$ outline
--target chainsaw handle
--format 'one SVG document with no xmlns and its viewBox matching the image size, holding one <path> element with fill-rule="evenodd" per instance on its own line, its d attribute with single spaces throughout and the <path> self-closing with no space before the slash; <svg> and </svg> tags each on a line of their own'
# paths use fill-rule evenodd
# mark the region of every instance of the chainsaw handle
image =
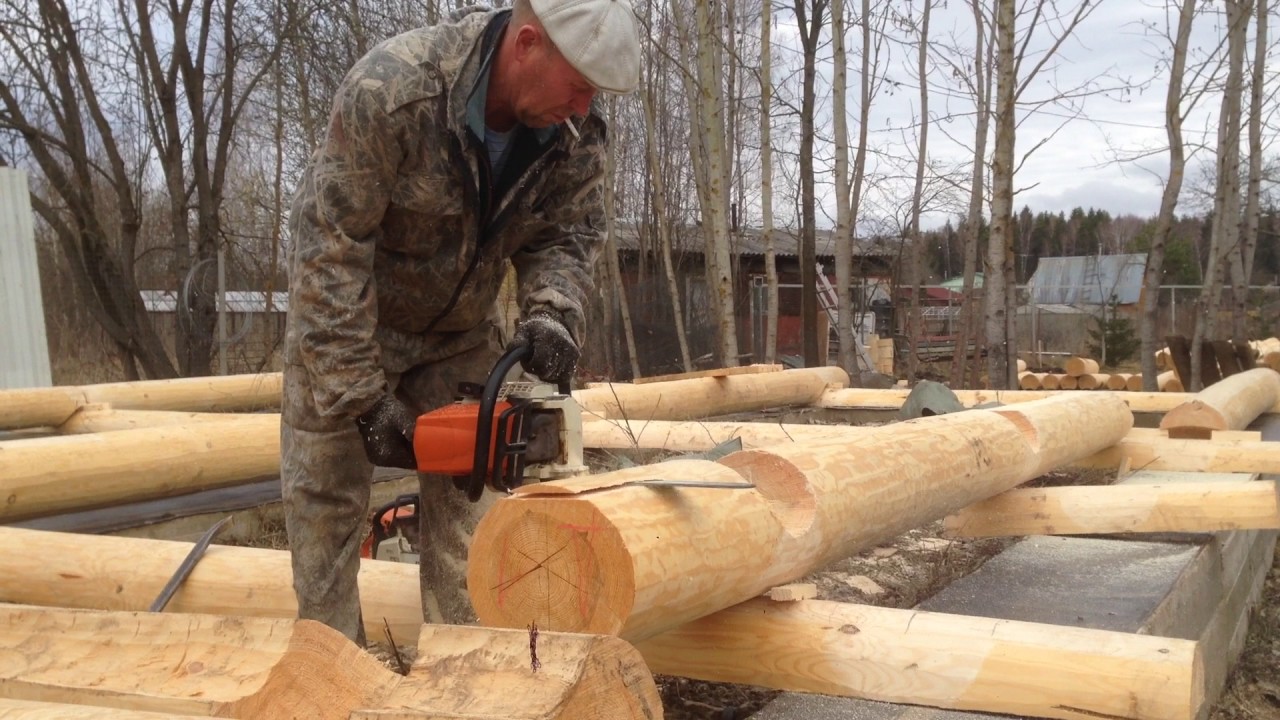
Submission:
<svg viewBox="0 0 1280 720">
<path fill-rule="evenodd" d="M 476 439 L 471 478 L 467 488 L 468 499 L 472 502 L 477 502 L 483 493 L 490 467 L 490 457 L 494 415 L 498 396 L 507 375 L 515 365 L 531 357 L 533 352 L 533 346 L 522 339 L 511 343 L 497 361 L 485 383 L 478 410 Z"/>
</svg>

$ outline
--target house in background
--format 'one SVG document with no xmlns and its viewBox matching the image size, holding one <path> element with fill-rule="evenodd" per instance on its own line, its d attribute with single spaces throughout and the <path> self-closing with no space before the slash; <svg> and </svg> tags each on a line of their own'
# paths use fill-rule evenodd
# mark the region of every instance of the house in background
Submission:
<svg viewBox="0 0 1280 720">
<path fill-rule="evenodd" d="M 642 374 L 660 374 L 682 370 L 668 285 L 657 241 L 649 236 L 642 246 L 639 227 L 625 224 L 614 231 L 620 269 L 627 296 Z M 767 301 L 764 240 L 759 229 L 753 228 L 737 232 L 732 240 L 733 284 L 740 363 L 763 362 Z M 672 245 L 683 249 L 674 253 L 673 262 L 681 303 L 682 317 L 692 357 L 709 367 L 716 345 L 716 323 L 707 279 L 701 227 L 679 227 Z M 780 228 L 773 233 L 779 285 L 778 356 L 803 357 L 803 325 L 801 316 L 800 269 L 797 233 Z M 889 285 L 902 244 L 892 240 L 855 240 L 853 271 L 854 302 L 869 315 L 873 300 L 890 298 Z M 625 344 L 615 302 L 603 303 L 615 317 L 598 319 L 620 329 L 609 334 L 615 347 L 610 375 L 619 379 L 628 375 Z M 816 259 L 829 283 L 835 284 L 835 240 L 831 231 L 818 230 L 815 240 Z M 819 306 L 820 333 L 828 330 L 827 315 Z M 587 357 L 588 368 L 607 365 L 603 358 Z"/>
<path fill-rule="evenodd" d="M 1090 331 L 1104 312 L 1111 312 L 1112 303 L 1116 313 L 1133 321 L 1136 332 L 1147 255 L 1143 253 L 1129 254 L 1041 258 L 1033 275 L 1026 286 L 1025 298 L 1017 309 L 1018 348 L 1031 352 L 1038 361 L 1037 365 L 1053 366 L 1055 357 L 1089 353 Z"/>
</svg>

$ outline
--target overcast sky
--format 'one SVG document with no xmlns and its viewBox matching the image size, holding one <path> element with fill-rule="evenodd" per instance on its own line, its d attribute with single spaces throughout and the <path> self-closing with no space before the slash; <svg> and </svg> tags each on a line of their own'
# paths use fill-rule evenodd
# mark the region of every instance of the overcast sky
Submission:
<svg viewBox="0 0 1280 720">
<path fill-rule="evenodd" d="M 1030 206 L 1033 211 L 1069 211 L 1076 206 L 1102 208 L 1115 215 L 1129 213 L 1146 216 L 1157 213 L 1169 159 L 1165 151 L 1131 163 L 1115 163 L 1117 153 L 1165 147 L 1164 102 L 1168 81 L 1158 57 L 1167 53 L 1168 42 L 1156 33 L 1165 31 L 1165 9 L 1147 0 L 1106 0 L 1091 14 L 1024 95 L 1026 100 L 1054 96 L 1053 86 L 1073 87 L 1094 79 L 1099 86 L 1116 88 L 1123 80 L 1134 84 L 1131 92 L 1112 91 L 1083 99 L 1083 119 L 1071 120 L 1021 166 L 1015 181 L 1016 188 L 1025 188 L 1015 199 L 1015 207 Z M 902 129 L 919 113 L 914 48 L 902 43 L 889 49 L 888 73 L 902 84 L 892 95 L 884 91 L 873 103 L 872 142 L 914 156 L 914 131 Z M 966 144 L 972 144 L 972 99 L 958 92 L 937 92 L 930 93 L 930 115 L 966 114 L 943 125 L 936 121 L 930 131 L 928 157 L 938 163 L 961 163 L 973 154 L 945 136 L 942 128 Z M 972 45 L 972 19 L 967 2 L 952 1 L 934 10 L 930 34 L 939 44 L 957 42 Z M 1069 110 L 1052 105 L 1036 115 L 1022 108 L 1017 139 L 1017 157 L 1060 128 Z M 1220 95 L 1206 95 L 1183 128 L 1187 142 L 1214 141 Z M 1215 50 L 1223 29 L 1217 12 L 1198 17 L 1190 44 L 1202 54 Z M 849 28 L 849 102 L 851 143 L 856 137 L 858 62 L 859 29 Z M 798 47 L 792 15 L 779 11 L 778 42 Z M 925 221 L 928 226 L 938 226 L 949 214 L 933 212 Z M 1049 34 L 1042 31 L 1031 47 L 1047 47 Z M 910 185 L 886 194 L 886 198 L 903 198 Z M 1201 171 L 1189 167 L 1186 183 L 1195 183 Z M 1211 153 L 1200 153 L 1191 163 L 1213 162 Z M 830 214 L 834 206 L 829 195 L 825 204 Z M 1155 30 L 1144 29 L 1143 22 L 1156 24 Z M 1274 126 L 1266 142 L 1273 145 Z M 829 64 L 823 74 L 829 79 Z"/>
</svg>

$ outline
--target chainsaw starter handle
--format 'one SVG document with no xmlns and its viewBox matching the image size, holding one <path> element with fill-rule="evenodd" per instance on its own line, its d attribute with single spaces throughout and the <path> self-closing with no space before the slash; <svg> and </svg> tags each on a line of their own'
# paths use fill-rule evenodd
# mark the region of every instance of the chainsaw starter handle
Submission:
<svg viewBox="0 0 1280 720">
<path fill-rule="evenodd" d="M 472 502 L 477 502 L 482 496 L 489 471 L 491 446 L 493 431 L 493 422 L 498 396 L 507 375 L 515 365 L 531 357 L 533 353 L 533 346 L 522 339 L 510 344 L 496 363 L 486 381 L 483 390 L 478 411 L 476 439 L 471 478 L 467 488 L 468 499 Z"/>
</svg>

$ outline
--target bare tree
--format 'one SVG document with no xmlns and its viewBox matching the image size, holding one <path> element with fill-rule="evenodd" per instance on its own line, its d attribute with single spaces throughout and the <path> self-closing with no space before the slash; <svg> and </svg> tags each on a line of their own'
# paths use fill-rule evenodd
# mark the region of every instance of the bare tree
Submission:
<svg viewBox="0 0 1280 720">
<path fill-rule="evenodd" d="M 683 318 L 682 304 L 673 261 L 669 227 L 665 222 L 659 221 L 657 227 L 664 272 L 673 310 L 674 324 L 684 370 L 689 373 L 693 368 Z M 657 218 L 665 218 L 667 214 L 665 197 L 666 193 L 654 135 L 654 127 L 657 123 L 651 97 L 646 89 L 642 88 L 639 93 L 645 116 L 645 143 L 647 163 L 653 190 L 652 200 Z M 628 320 L 627 328 L 629 347 L 634 351 L 634 339 Z"/>
<path fill-rule="evenodd" d="M 762 231 L 765 249 L 767 300 L 767 309 L 765 347 L 765 363 L 774 363 L 777 353 L 779 287 L 774 240 L 774 229 L 772 179 L 773 168 L 772 155 L 771 119 L 772 101 L 772 52 L 771 41 L 772 9 L 766 0 L 761 15 L 760 123 L 761 141 L 761 191 Z"/>
<path fill-rule="evenodd" d="M 1141 358 L 1144 390 L 1158 391 L 1158 374 L 1155 357 L 1158 346 L 1159 289 L 1162 281 L 1165 252 L 1172 230 L 1175 212 L 1185 173 L 1185 151 L 1182 133 L 1182 124 L 1185 119 L 1183 87 L 1188 46 L 1195 13 L 1196 0 L 1182 0 L 1171 52 L 1165 110 L 1165 121 L 1170 160 L 1169 173 L 1164 187 L 1157 223 L 1148 254 L 1143 280 L 1141 338 L 1142 345 Z"/>
<path fill-rule="evenodd" d="M 814 170 L 814 144 L 815 138 L 814 115 L 816 100 L 817 52 L 820 40 L 820 33 L 827 7 L 827 0 L 794 0 L 794 8 L 804 61 L 801 107 L 801 133 L 799 149 L 800 196 L 800 240 L 799 255 L 801 278 L 803 345 L 805 366 L 825 365 L 825 358 L 819 357 L 818 312 L 816 289 L 816 200 Z"/>
<path fill-rule="evenodd" d="M 1239 322 L 1233 322 L 1233 332 L 1238 342 L 1244 342 L 1243 313 L 1244 292 L 1243 265 L 1239 245 L 1239 147 L 1241 123 L 1240 113 L 1243 90 L 1243 63 L 1250 9 L 1248 1 L 1226 0 L 1228 70 L 1219 112 L 1214 215 L 1205 279 L 1191 345 L 1191 382 L 1188 389 L 1194 392 L 1202 389 L 1201 366 L 1201 349 L 1205 340 L 1216 335 L 1221 295 L 1221 284 L 1229 269 L 1233 283 L 1234 304 L 1239 304 Z"/>
<path fill-rule="evenodd" d="M 909 236 L 911 241 L 908 280 L 912 295 L 908 326 L 909 346 L 907 377 L 912 381 L 916 377 L 919 361 L 917 344 L 920 332 L 921 319 L 920 292 L 921 266 L 923 253 L 920 223 L 927 157 L 929 120 L 928 99 L 928 59 L 929 25 L 932 5 L 931 0 L 924 0 L 918 27 L 919 37 L 918 41 L 919 119 L 918 144 L 915 179 L 909 219 Z"/>
<path fill-rule="evenodd" d="M 838 364 L 853 377 L 857 366 L 854 343 L 852 303 L 847 300 L 851 276 L 853 234 L 850 215 L 851 207 L 843 200 L 849 194 L 849 153 L 846 109 L 847 65 L 845 42 L 845 6 L 843 0 L 831 0 L 831 25 L 833 70 L 832 91 L 833 125 L 835 152 L 834 166 L 836 195 L 838 199 L 835 232 L 836 241 L 837 311 Z"/>
<path fill-rule="evenodd" d="M 616 162 L 612 146 L 606 158 L 604 197 L 604 206 L 606 221 L 606 260 L 613 294 L 617 299 L 633 378 L 642 377 L 634 336 L 628 300 L 619 265 L 616 237 Z M 616 116 L 616 99 L 610 99 L 610 123 Z"/>
<path fill-rule="evenodd" d="M 1252 281 L 1254 262 L 1258 240 L 1258 232 L 1260 221 L 1260 197 L 1262 174 L 1263 146 L 1262 119 L 1263 113 L 1268 35 L 1268 0 L 1255 0 L 1255 25 L 1254 56 L 1251 70 L 1248 127 L 1249 166 L 1246 193 L 1246 207 L 1242 223 L 1243 251 L 1243 276 L 1246 284 Z"/>
</svg>

